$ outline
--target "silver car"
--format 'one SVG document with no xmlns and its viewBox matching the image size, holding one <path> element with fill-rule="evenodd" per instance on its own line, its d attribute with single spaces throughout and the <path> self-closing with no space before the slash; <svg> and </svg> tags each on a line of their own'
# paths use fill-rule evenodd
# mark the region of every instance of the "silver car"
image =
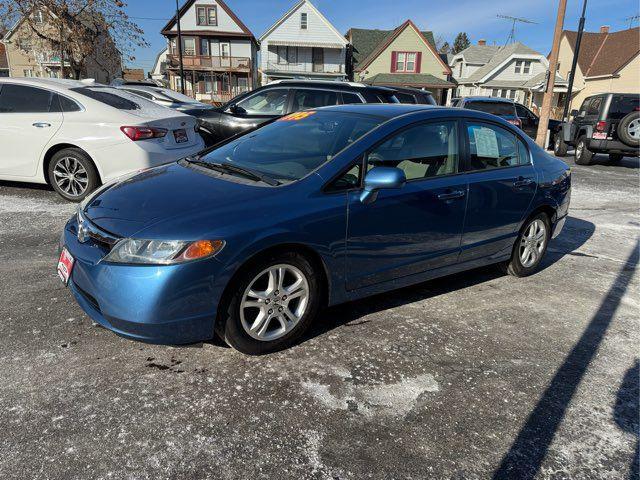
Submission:
<svg viewBox="0 0 640 480">
<path fill-rule="evenodd" d="M 166 88 L 143 85 L 123 85 L 118 88 L 147 99 L 159 105 L 180 111 L 192 110 L 196 109 L 200 110 L 213 108 L 212 106 L 198 101 L 190 97 Z"/>
</svg>

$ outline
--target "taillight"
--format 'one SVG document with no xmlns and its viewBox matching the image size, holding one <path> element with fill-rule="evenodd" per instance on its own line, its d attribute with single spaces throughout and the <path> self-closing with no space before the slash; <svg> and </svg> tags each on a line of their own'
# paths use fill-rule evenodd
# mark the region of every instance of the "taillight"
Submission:
<svg viewBox="0 0 640 480">
<path fill-rule="evenodd" d="M 161 138 L 165 137 L 168 131 L 167 129 L 159 128 L 148 127 L 138 126 L 123 126 L 119 128 L 125 135 L 133 141 L 137 141 L 149 139 L 154 138 Z"/>
<path fill-rule="evenodd" d="M 606 121 L 598 121 L 596 125 L 595 130 L 599 132 L 605 132 L 607 124 Z"/>
<path fill-rule="evenodd" d="M 514 119 L 507 119 L 507 123 L 508 122 L 520 128 L 521 128 L 522 124 L 521 120 L 518 118 Z"/>
</svg>

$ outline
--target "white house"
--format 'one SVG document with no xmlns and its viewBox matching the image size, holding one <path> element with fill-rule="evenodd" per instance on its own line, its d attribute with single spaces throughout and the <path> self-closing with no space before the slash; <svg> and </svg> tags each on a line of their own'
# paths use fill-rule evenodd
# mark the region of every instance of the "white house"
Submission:
<svg viewBox="0 0 640 480">
<path fill-rule="evenodd" d="M 187 0 L 178 12 L 181 26 L 183 66 L 185 74 L 185 92 L 197 99 L 218 102 L 224 102 L 237 95 L 255 87 L 257 82 L 257 42 L 252 33 L 227 5 L 223 0 Z M 163 29 L 162 34 L 168 39 L 167 68 L 170 87 L 176 90 L 181 90 L 179 53 L 177 41 L 177 20 L 175 15 Z"/>
<path fill-rule="evenodd" d="M 168 85 L 167 60 L 168 49 L 165 48 L 161 51 L 160 51 L 156 57 L 152 71 L 150 73 L 151 78 L 156 81 L 161 82 L 164 86 Z"/>
<path fill-rule="evenodd" d="M 342 80 L 346 79 L 345 60 L 348 42 L 309 0 L 301 0 L 261 36 L 261 72 L 263 85 L 273 80 L 296 78 Z"/>
<path fill-rule="evenodd" d="M 509 98 L 523 104 L 540 106 L 545 85 L 546 75 L 549 65 L 547 58 L 538 52 L 518 42 L 504 46 L 488 45 L 481 39 L 477 45 L 473 45 L 452 57 L 450 64 L 454 79 L 459 83 L 455 95 L 459 97 L 474 96 L 488 96 Z M 557 75 L 555 93 L 566 92 L 566 81 Z M 559 96 L 555 95 L 556 104 Z"/>
</svg>

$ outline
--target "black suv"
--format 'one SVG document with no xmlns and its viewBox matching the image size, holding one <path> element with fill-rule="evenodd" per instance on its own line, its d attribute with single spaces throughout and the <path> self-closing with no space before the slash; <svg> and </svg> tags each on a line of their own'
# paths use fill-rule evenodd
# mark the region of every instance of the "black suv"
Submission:
<svg viewBox="0 0 640 480">
<path fill-rule="evenodd" d="M 638 156 L 640 149 L 640 111 L 638 94 L 604 93 L 588 97 L 584 100 L 580 109 L 571 111 L 572 120 L 561 125 L 561 134 L 557 135 L 554 144 L 554 153 L 558 156 L 566 156 L 569 145 L 575 148 L 575 162 L 580 165 L 589 165 L 595 153 L 608 153 L 611 162 L 619 162 L 625 155 L 632 156 Z"/>
<path fill-rule="evenodd" d="M 404 87 L 388 85 L 381 85 L 394 90 L 394 93 L 399 102 L 405 104 L 423 104 L 436 106 L 437 104 L 431 92 L 427 90 L 409 87 Z"/>
<path fill-rule="evenodd" d="M 199 121 L 199 131 L 208 146 L 255 127 L 274 118 L 298 111 L 332 105 L 362 103 L 399 103 L 392 89 L 349 82 L 294 80 L 283 80 L 273 82 L 247 93 L 240 95 L 221 107 L 207 110 L 188 110 L 183 112 L 197 117 Z"/>
<path fill-rule="evenodd" d="M 521 121 L 521 128 L 527 135 L 534 139 L 536 139 L 539 122 L 539 117 L 527 107 L 519 103 L 515 103 L 516 112 Z M 549 144 L 550 146 L 554 145 L 555 137 L 556 133 L 559 131 L 561 124 L 560 120 L 550 119 L 548 121 L 548 130 L 550 130 L 550 135 Z"/>
<path fill-rule="evenodd" d="M 488 97 L 474 96 L 472 97 L 464 97 L 455 102 L 455 107 L 480 111 L 498 116 L 512 124 L 522 128 L 522 121 L 517 115 L 514 101 L 500 97 Z"/>
</svg>

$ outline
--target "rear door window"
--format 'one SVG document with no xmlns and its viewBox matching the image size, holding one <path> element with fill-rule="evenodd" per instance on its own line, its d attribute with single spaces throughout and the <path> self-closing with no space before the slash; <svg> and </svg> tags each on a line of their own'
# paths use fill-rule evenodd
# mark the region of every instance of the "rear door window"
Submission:
<svg viewBox="0 0 640 480">
<path fill-rule="evenodd" d="M 513 104 L 502 102 L 480 101 L 472 101 L 465 104 L 465 108 L 473 110 L 480 111 L 488 113 L 499 116 L 515 116 L 515 108 Z"/>
<path fill-rule="evenodd" d="M 239 102 L 237 106 L 243 109 L 247 115 L 283 115 L 286 111 L 286 106 L 289 90 L 287 89 L 280 88 L 276 89 L 265 90 L 258 93 Z"/>
<path fill-rule="evenodd" d="M 600 109 L 602 102 L 602 97 L 594 97 L 588 104 L 586 107 L 586 114 L 589 115 L 598 115 L 600 111 Z"/>
<path fill-rule="evenodd" d="M 469 144 L 469 148 L 470 170 L 475 171 L 516 166 L 528 163 L 528 156 L 526 147 L 523 145 L 518 145 L 514 134 L 500 127 L 491 124 L 480 122 L 467 122 L 467 129 Z M 521 161 L 520 157 L 521 155 L 526 156 Z"/>
<path fill-rule="evenodd" d="M 39 113 L 58 112 L 60 108 L 58 103 L 54 103 L 54 94 L 47 90 L 23 85 L 3 84 L 0 90 L 0 113 Z"/>
<path fill-rule="evenodd" d="M 337 92 L 325 90 L 309 89 L 298 89 L 294 91 L 293 100 L 292 111 L 297 111 L 326 106 L 335 105 L 338 103 L 338 96 Z"/>
</svg>

